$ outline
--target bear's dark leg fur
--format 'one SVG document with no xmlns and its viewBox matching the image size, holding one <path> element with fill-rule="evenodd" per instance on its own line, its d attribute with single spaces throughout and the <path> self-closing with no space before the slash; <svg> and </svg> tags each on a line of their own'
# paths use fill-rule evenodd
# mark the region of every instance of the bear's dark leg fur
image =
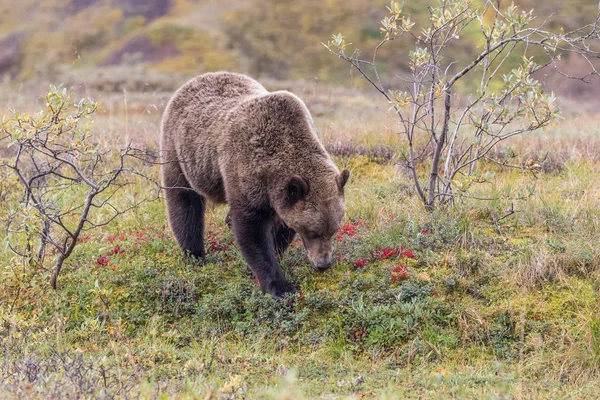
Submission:
<svg viewBox="0 0 600 400">
<path fill-rule="evenodd" d="M 296 232 L 281 222 L 272 229 L 276 253 L 278 255 L 282 255 L 287 249 L 291 243 L 294 239 Z M 231 211 L 229 211 L 225 218 L 225 222 L 230 229 L 232 228 L 231 215 Z"/>
<path fill-rule="evenodd" d="M 175 163 L 168 163 L 163 166 L 164 170 L 163 183 L 165 187 L 167 208 L 170 225 L 174 233 L 176 239 L 181 249 L 184 253 L 200 259 L 204 258 L 205 254 L 203 234 L 204 234 L 204 226 L 205 198 L 191 189 L 179 166 Z M 176 186 L 181 189 L 175 189 Z"/>
<path fill-rule="evenodd" d="M 273 237 L 274 220 L 272 216 L 265 212 L 239 211 L 233 209 L 230 211 L 232 227 L 239 247 L 245 259 L 252 269 L 255 276 L 258 280 L 263 291 L 270 294 L 277 299 L 282 299 L 286 293 L 293 293 L 297 290 L 286 280 L 282 270 L 276 258 L 276 249 Z"/>
<path fill-rule="evenodd" d="M 231 211 L 229 211 L 224 221 L 230 230 L 231 228 L 232 230 L 231 215 Z"/>
<path fill-rule="evenodd" d="M 275 248 L 277 255 L 282 255 L 287 249 L 293 240 L 295 236 L 296 232 L 282 223 L 277 227 L 273 231 L 274 238 Z"/>
</svg>

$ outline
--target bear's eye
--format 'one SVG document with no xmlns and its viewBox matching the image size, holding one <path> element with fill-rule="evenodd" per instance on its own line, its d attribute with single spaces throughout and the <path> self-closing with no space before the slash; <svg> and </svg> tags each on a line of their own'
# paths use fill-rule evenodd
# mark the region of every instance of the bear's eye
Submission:
<svg viewBox="0 0 600 400">
<path fill-rule="evenodd" d="M 321 236 L 316 232 L 312 231 L 308 231 L 306 235 L 307 239 L 314 240 L 319 238 Z"/>
</svg>

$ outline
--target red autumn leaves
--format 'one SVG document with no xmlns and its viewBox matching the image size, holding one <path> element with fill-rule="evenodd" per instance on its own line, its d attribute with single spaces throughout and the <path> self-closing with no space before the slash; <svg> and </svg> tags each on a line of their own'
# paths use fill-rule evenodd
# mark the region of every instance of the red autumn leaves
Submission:
<svg viewBox="0 0 600 400">
<path fill-rule="evenodd" d="M 398 248 L 392 248 L 388 247 L 377 250 L 371 252 L 372 257 L 378 260 L 384 260 L 392 257 L 399 256 L 409 258 L 414 258 L 413 252 L 407 249 L 402 246 Z"/>
<path fill-rule="evenodd" d="M 121 256 L 128 252 L 135 252 L 134 249 L 125 250 L 125 247 L 139 248 L 143 243 L 156 238 L 164 238 L 167 233 L 159 231 L 154 232 L 146 228 L 124 235 L 109 235 L 104 241 L 109 244 L 114 245 L 111 249 L 98 256 L 95 261 L 96 265 L 103 267 L 111 266 L 111 259 L 117 256 Z M 211 253 L 227 253 L 231 246 L 231 240 L 224 236 L 219 232 L 212 232 L 208 231 L 206 238 L 206 243 L 207 251 Z M 126 241 L 127 246 L 121 243 Z M 226 259 L 231 261 L 231 256 Z M 113 264 L 112 267 L 117 268 Z"/>
<path fill-rule="evenodd" d="M 126 239 L 125 235 L 109 235 L 106 240 L 107 243 L 113 243 L 116 241 L 123 241 Z"/>
<path fill-rule="evenodd" d="M 96 259 L 96 265 L 103 267 L 109 266 L 112 256 L 121 256 L 130 251 L 135 251 L 130 247 L 139 248 L 143 245 L 143 243 L 156 238 L 162 238 L 166 237 L 167 233 L 163 231 L 152 231 L 147 228 L 145 228 L 131 233 L 118 235 L 109 235 L 105 240 L 106 243 L 115 245 L 109 250 Z M 124 245 L 117 243 L 126 241 L 130 250 L 125 250 Z M 114 264 L 113 267 L 117 268 Z M 136 239 L 133 241 L 130 239 Z"/>
<path fill-rule="evenodd" d="M 340 229 L 336 238 L 337 241 L 340 242 L 344 239 L 345 236 L 350 237 L 352 237 L 356 235 L 358 227 L 364 225 L 364 221 L 360 220 L 354 223 L 347 221 L 345 222 Z"/>
<path fill-rule="evenodd" d="M 409 258 L 410 259 L 414 258 L 414 253 L 407 249 L 402 246 L 398 248 L 385 248 L 372 252 L 372 256 L 376 259 L 380 260 L 384 260 L 393 257 Z M 400 260 L 397 265 L 391 270 L 390 274 L 392 282 L 397 282 L 401 280 L 409 278 L 409 272 L 407 267 Z"/>
<path fill-rule="evenodd" d="M 111 256 L 118 256 L 122 255 L 126 253 L 125 249 L 119 244 L 116 244 L 114 247 L 104 254 L 99 256 L 96 260 L 96 264 L 99 266 L 104 267 L 108 266 L 110 264 Z M 112 244 L 116 242 L 124 241 L 126 239 L 125 235 L 111 235 L 106 238 L 105 242 Z M 134 233 L 134 235 L 138 240 L 143 238 L 145 234 L 145 230 Z"/>
<path fill-rule="evenodd" d="M 402 246 L 398 248 L 387 247 L 377 250 L 371 252 L 371 256 L 373 261 L 378 260 L 385 260 L 393 257 L 414 258 L 414 253 L 407 249 Z M 366 267 L 370 260 L 365 258 L 361 258 L 356 260 L 354 264 L 355 268 L 362 268 Z"/>
<path fill-rule="evenodd" d="M 407 267 L 402 264 L 402 262 L 400 262 L 397 266 L 393 268 L 391 272 L 391 276 L 392 282 L 397 282 L 401 280 L 406 279 L 410 276 L 409 275 Z"/>
<path fill-rule="evenodd" d="M 414 259 L 414 253 L 402 246 L 398 247 L 387 247 L 372 251 L 371 254 L 371 258 L 358 258 L 353 264 L 355 268 L 360 269 L 367 267 L 368 264 L 373 261 L 381 261 L 393 258 L 400 258 L 397 265 L 391 269 L 390 274 L 392 282 L 398 282 L 398 281 L 409 278 L 409 272 L 407 267 L 403 264 L 402 259 Z M 336 238 L 339 243 L 346 237 L 354 237 L 356 234 L 359 227 L 364 225 L 363 221 L 360 220 L 355 222 L 347 221 L 343 224 Z M 434 233 L 428 230 L 424 230 L 420 233 L 423 235 L 428 235 Z M 339 259 L 346 259 L 342 255 Z"/>
<path fill-rule="evenodd" d="M 374 261 L 377 260 L 381 261 L 389 258 L 398 256 L 408 258 L 416 258 L 412 251 L 406 249 L 402 246 L 399 248 L 385 247 L 382 249 L 376 250 L 371 252 L 371 256 Z M 370 260 L 366 258 L 360 258 L 353 263 L 356 268 L 362 268 L 366 267 Z"/>
<path fill-rule="evenodd" d="M 402 246 L 398 248 L 393 248 L 387 247 L 371 252 L 371 254 L 373 261 L 380 260 L 378 261 L 389 259 L 393 257 L 408 258 L 413 259 L 415 254 Z M 397 282 L 401 280 L 409 278 L 409 272 L 407 267 L 400 260 L 397 265 L 391 270 L 390 274 L 392 282 Z M 367 266 L 370 261 L 369 259 L 362 258 L 355 261 L 354 266 L 359 269 Z"/>
<path fill-rule="evenodd" d="M 106 253 L 100 256 L 96 259 L 96 264 L 99 266 L 104 266 L 102 267 L 108 266 L 110 262 L 110 257 L 108 256 L 120 255 L 125 254 L 125 250 L 119 245 L 115 245 L 113 248 Z"/>
<path fill-rule="evenodd" d="M 96 264 L 100 266 L 108 266 L 110 259 L 107 255 L 100 255 L 96 260 Z"/>
<path fill-rule="evenodd" d="M 221 236 L 220 232 L 208 231 L 206 238 L 206 243 L 209 252 L 213 253 L 222 252 L 226 252 L 229 250 L 229 246 L 227 243 L 223 243 L 223 239 Z"/>
<path fill-rule="evenodd" d="M 357 259 L 354 264 L 355 267 L 358 268 L 365 268 L 369 261 L 368 259 Z"/>
</svg>

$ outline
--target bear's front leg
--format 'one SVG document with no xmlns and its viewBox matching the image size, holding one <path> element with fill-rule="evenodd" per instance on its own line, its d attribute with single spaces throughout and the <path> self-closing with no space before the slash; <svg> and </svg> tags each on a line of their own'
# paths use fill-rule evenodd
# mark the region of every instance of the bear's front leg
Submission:
<svg viewBox="0 0 600 400">
<path fill-rule="evenodd" d="M 275 245 L 273 241 L 273 234 L 274 222 L 272 216 L 264 212 L 242 210 L 244 211 L 230 210 L 232 226 L 236 240 L 244 258 L 250 266 L 259 282 L 263 291 L 269 294 L 276 299 L 281 299 L 288 293 L 293 293 L 297 291 L 294 286 L 286 280 L 282 270 L 277 260 Z"/>
</svg>

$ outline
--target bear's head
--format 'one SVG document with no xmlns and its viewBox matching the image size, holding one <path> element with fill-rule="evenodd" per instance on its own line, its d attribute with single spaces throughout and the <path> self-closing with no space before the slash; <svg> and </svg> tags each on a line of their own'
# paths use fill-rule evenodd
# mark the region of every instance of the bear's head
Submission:
<svg viewBox="0 0 600 400">
<path fill-rule="evenodd" d="M 307 251 L 309 259 L 313 262 L 316 268 L 321 271 L 328 269 L 332 265 L 333 245 L 333 240 L 340 227 L 345 209 L 344 188 L 349 176 L 349 171 L 345 170 L 340 173 L 336 170 L 330 174 L 319 174 L 310 178 L 295 175 L 288 179 L 283 189 L 283 206 L 278 208 L 279 216 L 287 226 L 296 231 L 300 236 Z"/>
</svg>

